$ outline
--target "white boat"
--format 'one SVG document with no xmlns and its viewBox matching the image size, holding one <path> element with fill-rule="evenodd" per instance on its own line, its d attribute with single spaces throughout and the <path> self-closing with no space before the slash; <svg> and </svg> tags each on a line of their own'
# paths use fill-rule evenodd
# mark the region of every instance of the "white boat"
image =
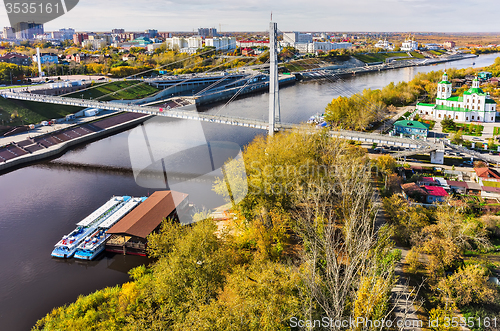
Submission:
<svg viewBox="0 0 500 331">
<path fill-rule="evenodd" d="M 325 122 L 324 119 L 324 114 L 319 114 L 318 112 L 318 114 L 311 116 L 307 122 L 309 124 L 317 124 L 315 125 Z"/>
<path fill-rule="evenodd" d="M 75 253 L 79 245 L 86 237 L 97 229 L 98 225 L 105 221 L 107 218 L 122 206 L 124 202 L 128 201 L 131 197 L 119 197 L 121 196 L 112 198 L 102 206 L 78 223 L 76 229 L 69 234 L 64 236 L 55 246 L 55 247 L 51 254 L 53 257 L 64 258 L 69 258 Z"/>
<path fill-rule="evenodd" d="M 146 199 L 146 197 L 139 198 L 130 198 L 120 209 L 115 212 L 103 222 L 99 225 L 97 230 L 87 237 L 79 244 L 74 256 L 76 259 L 89 260 L 93 259 L 105 249 L 106 240 L 111 236 L 105 232 L 107 230 L 121 219 L 129 212 Z"/>
</svg>

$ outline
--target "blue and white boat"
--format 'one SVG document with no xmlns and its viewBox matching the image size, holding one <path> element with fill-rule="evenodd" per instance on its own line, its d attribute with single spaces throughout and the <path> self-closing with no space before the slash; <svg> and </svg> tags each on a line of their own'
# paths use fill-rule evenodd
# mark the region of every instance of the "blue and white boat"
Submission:
<svg viewBox="0 0 500 331">
<path fill-rule="evenodd" d="M 121 219 L 129 212 L 142 202 L 146 200 L 145 196 L 140 198 L 131 198 L 118 210 L 110 216 L 103 222 L 98 225 L 98 229 L 88 236 L 84 241 L 80 243 L 74 256 L 76 259 L 89 260 L 93 259 L 105 249 L 106 240 L 111 236 L 105 232 Z"/>
<path fill-rule="evenodd" d="M 76 229 L 69 234 L 64 236 L 56 245 L 51 255 L 54 257 L 63 258 L 71 258 L 77 249 L 79 244 L 90 234 L 94 232 L 100 224 L 121 207 L 124 203 L 130 199 L 130 197 L 122 197 L 118 196 L 112 198 L 102 206 L 78 223 Z"/>
<path fill-rule="evenodd" d="M 324 118 L 324 114 L 319 114 L 318 112 L 318 114 L 311 116 L 307 122 L 309 124 L 317 124 L 315 125 L 325 122 Z"/>
</svg>

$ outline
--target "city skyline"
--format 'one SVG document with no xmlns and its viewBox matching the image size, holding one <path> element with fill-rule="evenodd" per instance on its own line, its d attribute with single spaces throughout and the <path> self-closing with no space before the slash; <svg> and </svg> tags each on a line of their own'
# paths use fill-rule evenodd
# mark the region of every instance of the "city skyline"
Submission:
<svg viewBox="0 0 500 331">
<path fill-rule="evenodd" d="M 127 0 L 109 0 L 105 2 L 94 0 L 85 0 L 65 15 L 45 24 L 46 31 L 57 30 L 64 27 L 71 27 L 78 31 L 106 31 L 116 28 L 122 28 L 128 31 L 138 31 L 152 28 L 161 31 L 192 31 L 200 27 L 214 27 L 223 31 L 266 31 L 273 12 L 273 21 L 278 22 L 278 26 L 281 31 L 352 31 L 395 32 L 408 31 L 431 32 L 499 32 L 498 27 L 494 24 L 496 9 L 500 9 L 498 2 L 491 0 L 483 0 L 476 2 L 446 0 L 439 2 L 428 0 L 384 0 L 377 2 L 366 0 L 354 0 L 347 3 L 343 2 L 316 1 L 313 7 L 308 7 L 306 12 L 304 2 L 276 0 L 271 5 L 260 0 L 254 1 L 243 0 L 236 3 L 228 0 L 217 0 L 206 3 L 199 0 L 189 0 L 181 2 L 158 0 L 152 0 L 145 3 Z M 5 8 L 1 5 L 0 18 L 3 26 L 10 25 Z M 472 16 L 477 19 L 473 21 Z"/>
</svg>

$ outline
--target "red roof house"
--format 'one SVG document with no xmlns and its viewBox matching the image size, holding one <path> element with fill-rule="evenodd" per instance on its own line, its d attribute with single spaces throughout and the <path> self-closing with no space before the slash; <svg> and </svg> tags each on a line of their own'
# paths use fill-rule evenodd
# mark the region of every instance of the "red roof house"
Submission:
<svg viewBox="0 0 500 331">
<path fill-rule="evenodd" d="M 491 178 L 500 179 L 500 175 L 496 170 L 485 167 L 481 168 L 474 168 L 475 171 L 478 178 Z"/>
<path fill-rule="evenodd" d="M 427 202 L 430 203 L 438 202 L 442 202 L 447 198 L 448 194 L 444 188 L 439 186 L 424 186 L 424 188 L 427 192 Z"/>
</svg>

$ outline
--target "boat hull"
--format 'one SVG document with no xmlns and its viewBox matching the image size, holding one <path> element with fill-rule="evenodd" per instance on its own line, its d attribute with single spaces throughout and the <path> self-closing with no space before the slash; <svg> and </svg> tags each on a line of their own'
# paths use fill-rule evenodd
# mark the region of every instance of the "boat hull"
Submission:
<svg viewBox="0 0 500 331">
<path fill-rule="evenodd" d="M 83 251 L 78 251 L 74 256 L 75 259 L 86 260 L 92 260 L 98 255 L 105 250 L 105 246 L 103 242 L 97 249 L 93 251 L 89 254 Z"/>
</svg>

